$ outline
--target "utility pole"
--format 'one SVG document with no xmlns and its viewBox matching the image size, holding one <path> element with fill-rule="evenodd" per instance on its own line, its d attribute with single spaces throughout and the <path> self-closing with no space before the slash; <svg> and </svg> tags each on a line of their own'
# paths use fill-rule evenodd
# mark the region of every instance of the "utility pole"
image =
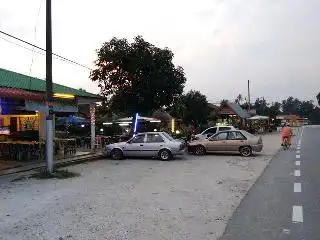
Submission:
<svg viewBox="0 0 320 240">
<path fill-rule="evenodd" d="M 52 27 L 51 4 L 51 0 L 46 0 L 46 104 L 47 108 L 46 115 L 46 154 L 47 170 L 52 173 L 53 169 L 53 133 L 54 129 L 53 128 L 53 101 L 52 78 Z"/>
<path fill-rule="evenodd" d="M 248 80 L 248 109 L 250 112 L 251 108 L 250 95 L 250 80 Z"/>
</svg>

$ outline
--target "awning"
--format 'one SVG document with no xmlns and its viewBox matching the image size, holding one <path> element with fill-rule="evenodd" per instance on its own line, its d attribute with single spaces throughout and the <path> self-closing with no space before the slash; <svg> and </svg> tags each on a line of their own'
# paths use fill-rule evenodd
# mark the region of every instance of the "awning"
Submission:
<svg viewBox="0 0 320 240">
<path fill-rule="evenodd" d="M 249 118 L 247 119 L 249 120 L 269 120 L 269 118 L 270 117 L 266 116 L 257 115 Z"/>
<path fill-rule="evenodd" d="M 38 94 L 33 92 L 30 92 L 22 89 L 12 88 L 0 88 L 0 98 L 3 97 L 11 98 L 16 99 L 33 100 L 37 100 L 39 101 L 44 99 L 44 97 L 42 94 Z"/>
</svg>

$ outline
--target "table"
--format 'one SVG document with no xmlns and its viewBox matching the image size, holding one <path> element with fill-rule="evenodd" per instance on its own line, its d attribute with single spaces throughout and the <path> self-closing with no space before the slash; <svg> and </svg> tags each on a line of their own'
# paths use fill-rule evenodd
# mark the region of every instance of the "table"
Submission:
<svg viewBox="0 0 320 240">
<path fill-rule="evenodd" d="M 56 138 L 54 139 L 55 145 L 55 150 L 56 154 L 61 153 L 59 154 L 68 155 L 75 155 L 76 153 L 76 138 Z"/>
</svg>

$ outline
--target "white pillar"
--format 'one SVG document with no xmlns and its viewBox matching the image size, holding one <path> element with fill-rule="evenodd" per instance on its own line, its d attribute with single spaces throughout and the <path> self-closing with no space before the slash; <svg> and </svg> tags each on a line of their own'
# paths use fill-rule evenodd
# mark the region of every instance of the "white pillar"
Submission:
<svg viewBox="0 0 320 240">
<path fill-rule="evenodd" d="M 91 130 L 91 151 L 93 152 L 95 149 L 95 104 L 90 104 L 90 114 Z"/>
<path fill-rule="evenodd" d="M 53 140 L 55 137 L 55 121 L 56 123 L 55 118 L 55 114 L 53 114 L 52 124 L 53 132 L 52 130 Z"/>
</svg>

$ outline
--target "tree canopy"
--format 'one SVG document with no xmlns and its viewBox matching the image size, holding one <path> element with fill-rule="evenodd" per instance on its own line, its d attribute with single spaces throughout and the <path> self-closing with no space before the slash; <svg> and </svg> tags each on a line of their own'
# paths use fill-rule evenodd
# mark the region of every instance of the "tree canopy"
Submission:
<svg viewBox="0 0 320 240">
<path fill-rule="evenodd" d="M 132 115 L 136 112 L 144 114 L 149 114 L 154 110 L 164 106 L 169 106 L 172 102 L 175 96 L 182 94 L 186 80 L 183 68 L 179 66 L 177 68 L 172 62 L 174 55 L 168 48 L 161 49 L 144 40 L 141 36 L 137 36 L 131 44 L 127 39 L 120 39 L 114 38 L 109 41 L 104 43 L 101 48 L 97 50 L 97 59 L 95 62 L 95 68 L 91 73 L 91 79 L 97 82 L 101 90 L 101 94 L 110 100 L 110 109 L 116 112 L 120 112 Z"/>
<path fill-rule="evenodd" d="M 319 105 L 320 105 L 320 92 L 319 92 L 316 97 Z"/>
<path fill-rule="evenodd" d="M 243 100 L 243 98 L 241 94 L 239 94 L 235 100 L 235 103 L 240 104 L 238 105 L 242 104 Z"/>
<path fill-rule="evenodd" d="M 209 115 L 209 111 L 208 102 L 206 96 L 197 91 L 192 90 L 187 93 L 183 95 L 178 99 L 175 102 L 170 108 L 170 114 L 175 117 L 178 118 L 182 119 L 184 123 L 188 125 L 192 125 L 198 127 L 202 124 L 206 124 L 208 120 Z"/>
</svg>

